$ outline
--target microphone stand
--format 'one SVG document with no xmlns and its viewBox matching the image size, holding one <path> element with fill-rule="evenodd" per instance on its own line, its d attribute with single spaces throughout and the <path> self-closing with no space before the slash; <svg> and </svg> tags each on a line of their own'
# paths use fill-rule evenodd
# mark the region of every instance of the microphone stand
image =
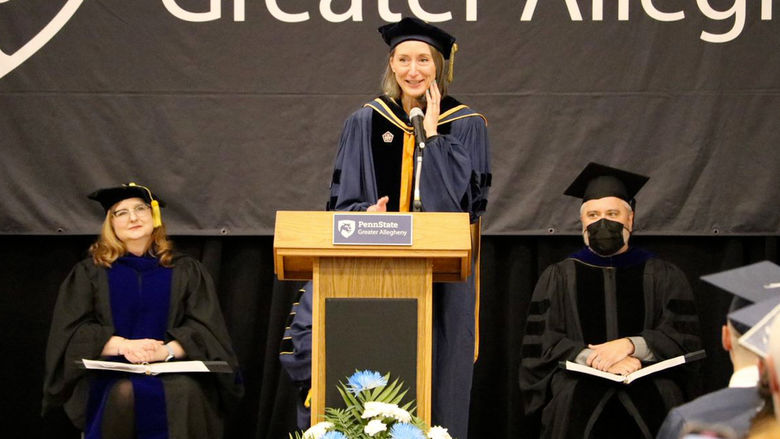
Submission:
<svg viewBox="0 0 780 439">
<path fill-rule="evenodd" d="M 413 107 L 410 113 L 410 119 L 414 128 L 414 133 L 416 145 L 415 151 L 416 159 L 416 169 L 414 183 L 412 209 L 413 212 L 421 212 L 423 208 L 420 195 L 420 179 L 426 139 L 423 124 L 424 113 L 422 111 L 419 107 Z"/>
<path fill-rule="evenodd" d="M 416 159 L 416 164 L 415 179 L 412 212 L 422 212 L 422 204 L 420 194 L 420 179 L 421 171 L 423 164 L 423 158 L 425 145 L 425 141 L 424 140 L 417 142 Z"/>
</svg>

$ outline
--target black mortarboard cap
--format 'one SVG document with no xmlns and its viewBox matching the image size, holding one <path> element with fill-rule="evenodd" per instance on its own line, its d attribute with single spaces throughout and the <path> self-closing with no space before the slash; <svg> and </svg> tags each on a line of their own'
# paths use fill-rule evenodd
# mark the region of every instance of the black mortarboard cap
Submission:
<svg viewBox="0 0 780 439">
<path fill-rule="evenodd" d="M 455 37 L 451 35 L 439 28 L 414 17 L 406 17 L 398 22 L 384 25 L 378 28 L 384 41 L 389 45 L 391 49 L 403 41 L 412 40 L 422 41 L 431 45 L 441 52 L 445 60 L 450 58 Z"/>
<path fill-rule="evenodd" d="M 153 200 L 157 200 L 160 207 L 165 207 L 165 202 L 150 191 L 147 187 L 138 185 L 134 183 L 128 183 L 120 186 L 100 189 L 90 193 L 87 197 L 100 203 L 106 212 L 115 204 L 123 200 L 130 198 L 142 198 L 146 203 L 151 204 Z"/>
<path fill-rule="evenodd" d="M 627 171 L 591 162 L 586 166 L 565 191 L 563 194 L 579 198 L 585 201 L 612 196 L 622 199 L 634 207 L 634 197 L 650 178 Z"/>
<path fill-rule="evenodd" d="M 764 261 L 708 275 L 702 276 L 701 279 L 734 295 L 735 299 L 729 310 L 728 319 L 737 330 L 743 333 L 756 324 L 780 302 L 780 266 L 768 261 Z M 743 306 L 747 303 L 753 304 L 749 306 Z"/>
</svg>

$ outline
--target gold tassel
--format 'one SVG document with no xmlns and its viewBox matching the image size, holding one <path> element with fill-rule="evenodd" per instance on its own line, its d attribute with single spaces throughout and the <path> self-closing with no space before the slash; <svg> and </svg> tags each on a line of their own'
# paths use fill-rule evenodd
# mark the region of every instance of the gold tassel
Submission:
<svg viewBox="0 0 780 439">
<path fill-rule="evenodd" d="M 454 77 L 454 67 L 455 53 L 458 51 L 458 47 L 457 43 L 453 43 L 452 47 L 449 61 L 448 82 L 452 84 Z"/>
<path fill-rule="evenodd" d="M 151 205 L 153 222 L 153 227 L 156 228 L 160 227 L 162 224 L 161 217 L 161 213 L 159 203 L 153 196 L 151 191 L 147 186 L 138 185 L 134 182 L 130 182 L 127 186 L 134 187 L 138 187 L 142 188 L 147 191 L 148 194 L 151 201 Z"/>
<path fill-rule="evenodd" d="M 158 201 L 154 199 L 153 198 L 151 202 L 153 222 L 154 228 L 158 228 L 162 225 L 160 208 L 159 205 Z"/>
<path fill-rule="evenodd" d="M 304 403 L 304 407 L 309 408 L 311 407 L 312 393 L 312 389 L 310 388 L 305 399 Z"/>
</svg>

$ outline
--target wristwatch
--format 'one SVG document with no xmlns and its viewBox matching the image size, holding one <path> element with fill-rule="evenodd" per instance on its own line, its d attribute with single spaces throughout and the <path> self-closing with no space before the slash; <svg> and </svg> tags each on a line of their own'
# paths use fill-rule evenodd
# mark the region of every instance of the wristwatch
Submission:
<svg viewBox="0 0 780 439">
<path fill-rule="evenodd" d="M 175 357 L 174 352 L 172 348 L 169 344 L 164 344 L 163 346 L 167 349 L 168 353 L 168 355 L 165 359 L 164 361 L 167 362 Z"/>
</svg>

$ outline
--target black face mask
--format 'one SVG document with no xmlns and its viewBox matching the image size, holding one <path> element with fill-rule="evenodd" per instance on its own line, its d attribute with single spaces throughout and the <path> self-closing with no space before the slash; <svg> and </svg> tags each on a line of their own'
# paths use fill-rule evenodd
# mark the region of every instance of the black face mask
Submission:
<svg viewBox="0 0 780 439">
<path fill-rule="evenodd" d="M 624 227 L 622 223 L 603 218 L 587 226 L 588 238 L 589 246 L 593 251 L 602 256 L 607 256 L 612 255 L 622 248 L 625 243 L 622 232 Z"/>
</svg>

